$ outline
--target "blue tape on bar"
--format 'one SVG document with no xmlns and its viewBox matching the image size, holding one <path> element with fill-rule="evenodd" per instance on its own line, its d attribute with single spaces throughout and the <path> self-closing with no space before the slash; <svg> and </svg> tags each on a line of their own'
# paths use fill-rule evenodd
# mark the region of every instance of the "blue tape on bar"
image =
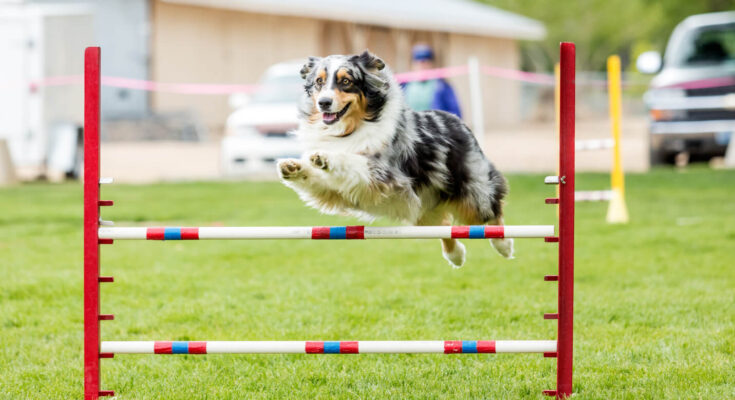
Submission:
<svg viewBox="0 0 735 400">
<path fill-rule="evenodd" d="M 172 354 L 188 354 L 188 342 L 177 341 L 173 341 L 175 342 L 172 342 Z"/>
<path fill-rule="evenodd" d="M 327 354 L 339 354 L 340 352 L 340 342 L 336 341 L 337 342 L 329 342 L 325 341 L 324 344 L 324 353 Z"/>
<path fill-rule="evenodd" d="M 469 238 L 474 239 L 481 239 L 485 237 L 485 235 L 484 230 L 485 232 L 484 226 L 470 226 L 469 229 Z"/>
<path fill-rule="evenodd" d="M 330 239 L 346 239 L 346 227 L 330 227 Z"/>
<path fill-rule="evenodd" d="M 174 228 L 166 227 L 164 231 L 164 240 L 181 240 L 181 228 Z"/>
<path fill-rule="evenodd" d="M 477 342 L 475 341 L 462 341 L 462 353 L 477 353 Z"/>
</svg>

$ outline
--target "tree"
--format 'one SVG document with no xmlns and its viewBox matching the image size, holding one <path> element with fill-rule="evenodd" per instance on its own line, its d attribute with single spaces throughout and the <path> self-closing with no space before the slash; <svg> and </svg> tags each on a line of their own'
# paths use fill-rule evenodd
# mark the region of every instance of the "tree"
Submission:
<svg viewBox="0 0 735 400">
<path fill-rule="evenodd" d="M 523 66 L 527 69 L 539 69 L 550 71 L 558 57 L 558 43 L 562 41 L 574 41 L 577 45 L 577 63 L 580 69 L 601 71 L 605 69 L 607 57 L 612 54 L 619 54 L 625 67 L 633 61 L 631 57 L 644 50 L 663 50 L 673 28 L 687 16 L 707 12 L 735 10 L 735 0 L 565 0 L 561 1 L 537 0 L 478 0 L 484 3 L 538 20 L 544 23 L 547 29 L 547 37 L 540 42 L 526 42 L 522 44 L 524 59 Z"/>
</svg>

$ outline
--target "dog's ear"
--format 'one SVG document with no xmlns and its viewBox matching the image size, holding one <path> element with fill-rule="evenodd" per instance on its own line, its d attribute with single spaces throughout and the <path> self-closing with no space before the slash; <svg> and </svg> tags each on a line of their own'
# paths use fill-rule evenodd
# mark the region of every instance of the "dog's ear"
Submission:
<svg viewBox="0 0 735 400">
<path fill-rule="evenodd" d="M 317 62 L 321 60 L 321 58 L 317 57 L 309 57 L 306 62 L 301 69 L 300 72 L 302 79 L 305 79 L 317 63 Z"/>
<path fill-rule="evenodd" d="M 366 70 L 366 71 L 374 73 L 381 70 L 385 68 L 385 64 L 383 60 L 373 54 L 368 51 L 370 50 L 365 50 L 362 54 L 353 56 L 351 60 Z"/>
</svg>

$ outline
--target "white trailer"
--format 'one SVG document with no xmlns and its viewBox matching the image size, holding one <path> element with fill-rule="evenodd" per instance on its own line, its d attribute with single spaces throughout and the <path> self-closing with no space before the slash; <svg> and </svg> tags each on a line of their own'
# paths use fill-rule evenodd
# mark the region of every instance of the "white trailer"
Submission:
<svg viewBox="0 0 735 400">
<path fill-rule="evenodd" d="M 0 51 L 3 61 L 0 65 L 0 139 L 7 140 L 11 158 L 21 179 L 31 179 L 48 172 L 50 154 L 53 159 L 51 164 L 67 164 L 73 155 L 59 152 L 56 145 L 51 149 L 51 143 L 70 145 L 69 127 L 81 126 L 82 114 L 78 106 L 83 100 L 80 85 L 43 86 L 47 77 L 69 77 L 80 74 L 83 69 L 83 61 L 77 55 L 94 42 L 94 29 L 93 6 L 85 3 L 47 4 L 13 2 L 0 5 Z M 53 131 L 61 132 L 57 138 L 52 135 Z M 67 129 L 54 129 L 63 125 Z M 72 138 L 76 142 L 76 135 Z"/>
</svg>

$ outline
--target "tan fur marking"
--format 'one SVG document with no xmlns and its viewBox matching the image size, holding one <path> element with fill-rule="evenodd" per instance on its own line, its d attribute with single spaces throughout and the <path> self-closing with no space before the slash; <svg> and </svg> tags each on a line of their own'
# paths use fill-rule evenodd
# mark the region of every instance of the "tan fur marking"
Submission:
<svg viewBox="0 0 735 400">
<path fill-rule="evenodd" d="M 312 107 L 312 112 L 309 116 L 308 119 L 310 123 L 316 123 L 321 120 L 321 114 L 316 107 Z"/>
<path fill-rule="evenodd" d="M 455 239 L 441 239 L 442 248 L 445 253 L 452 253 L 455 249 L 457 244 L 457 240 Z"/>
<path fill-rule="evenodd" d="M 365 117 L 365 110 L 366 102 L 364 96 L 360 93 L 350 93 L 344 92 L 338 89 L 334 89 L 334 97 L 337 102 L 337 109 L 341 110 L 348 104 L 350 104 L 350 109 L 341 118 L 345 128 L 342 136 L 348 135 L 354 132 Z M 337 71 L 336 76 L 337 82 L 341 82 L 345 78 L 352 80 L 347 69 L 342 68 Z"/>
<path fill-rule="evenodd" d="M 360 93 L 350 93 L 344 92 L 338 89 L 334 89 L 334 97 L 338 110 L 342 109 L 348 104 L 350 104 L 350 108 L 345 115 L 342 116 L 340 122 L 344 123 L 345 128 L 341 136 L 345 136 L 354 132 L 362 121 L 372 117 L 367 114 L 366 108 L 367 104 L 366 98 Z M 312 95 L 312 99 L 314 107 L 308 119 L 310 123 L 316 123 L 321 120 L 322 114 L 317 107 L 318 94 L 315 90 Z M 343 68 L 337 71 L 336 78 L 338 82 L 345 78 L 351 79 L 347 70 Z M 321 77 L 326 83 L 326 69 L 321 69 L 316 76 Z"/>
<path fill-rule="evenodd" d="M 343 69 L 338 70 L 337 75 L 337 82 L 341 82 L 342 79 L 346 78 L 351 79 L 346 69 L 342 68 Z"/>
<path fill-rule="evenodd" d="M 318 109 L 317 104 L 317 100 L 319 92 L 316 90 L 312 90 L 312 104 L 313 102 L 312 112 L 309 116 L 308 119 L 310 123 L 315 123 L 319 122 L 322 118 L 321 112 Z M 323 82 L 326 83 L 326 69 L 322 69 L 317 73 L 317 78 L 322 78 Z"/>
<path fill-rule="evenodd" d="M 367 104 L 364 96 L 360 93 L 348 93 L 337 90 L 335 90 L 335 98 L 337 99 L 341 110 L 346 104 L 351 103 L 350 108 L 344 116 L 341 117 L 345 125 L 345 129 L 343 135 L 348 135 L 352 133 L 366 117 L 365 109 Z"/>
<path fill-rule="evenodd" d="M 460 201 L 458 202 L 453 202 L 454 207 L 457 213 L 458 219 L 464 223 L 471 224 L 482 224 L 487 221 L 482 221 L 479 217 L 477 210 L 473 205 L 468 202 L 464 201 Z"/>
<path fill-rule="evenodd" d="M 326 69 L 321 69 L 317 75 L 317 78 L 321 78 L 323 84 L 326 83 L 327 79 L 327 76 Z M 315 77 L 315 81 L 316 83 L 316 79 Z"/>
</svg>

